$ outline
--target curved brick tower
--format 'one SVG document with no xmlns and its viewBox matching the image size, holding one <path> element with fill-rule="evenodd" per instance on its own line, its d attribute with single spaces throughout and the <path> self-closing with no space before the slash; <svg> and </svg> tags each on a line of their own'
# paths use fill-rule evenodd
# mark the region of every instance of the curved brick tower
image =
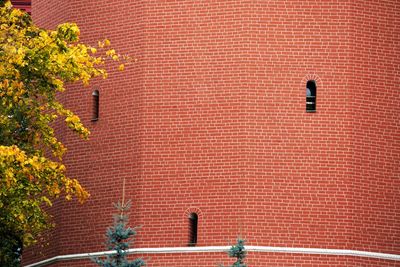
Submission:
<svg viewBox="0 0 400 267">
<path fill-rule="evenodd" d="M 57 229 L 51 234 L 51 247 L 27 251 L 23 257 L 27 265 L 48 259 L 49 266 L 94 266 L 91 262 L 73 255 L 103 251 L 104 231 L 112 222 L 113 202 L 121 198 L 123 178 L 127 181 L 126 195 L 133 200 L 131 225 L 142 225 L 133 248 L 159 248 L 161 255 L 147 249 L 142 255 L 150 266 L 214 266 L 231 261 L 216 246 L 230 246 L 239 235 L 245 238 L 249 247 L 247 266 L 400 266 L 400 48 L 400 4 L 397 0 L 379 1 L 239 1 L 88 1 L 34 0 L 32 7 L 33 19 L 42 26 L 51 27 L 66 21 L 77 22 L 81 28 L 83 41 L 90 43 L 108 37 L 116 49 L 137 58 L 138 63 L 122 72 L 111 72 L 108 79 L 93 82 L 90 88 L 72 87 L 65 100 L 66 105 L 77 112 L 92 132 L 90 141 L 84 142 L 66 133 L 63 138 L 69 149 L 66 162 L 70 175 L 78 178 L 93 195 L 85 205 L 61 201 L 53 210 Z M 99 90 L 99 119 L 91 122 L 93 90 Z M 193 240 L 192 214 L 197 214 L 197 241 L 194 248 L 187 245 Z M 311 103 L 306 110 L 306 85 L 316 97 L 307 99 Z M 70 256 L 69 262 L 57 256 Z"/>
</svg>

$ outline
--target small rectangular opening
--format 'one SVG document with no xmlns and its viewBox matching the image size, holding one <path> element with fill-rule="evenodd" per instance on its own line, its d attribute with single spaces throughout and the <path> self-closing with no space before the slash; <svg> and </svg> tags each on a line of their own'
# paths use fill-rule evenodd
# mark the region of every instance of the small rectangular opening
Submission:
<svg viewBox="0 0 400 267">
<path fill-rule="evenodd" d="M 309 81 L 307 81 L 306 88 L 306 112 L 316 112 L 316 85 L 315 81 L 311 80 Z"/>
<path fill-rule="evenodd" d="M 197 240 L 198 222 L 198 216 L 196 213 L 192 213 L 189 217 L 189 241 L 188 246 L 194 246 L 197 244 Z"/>
</svg>

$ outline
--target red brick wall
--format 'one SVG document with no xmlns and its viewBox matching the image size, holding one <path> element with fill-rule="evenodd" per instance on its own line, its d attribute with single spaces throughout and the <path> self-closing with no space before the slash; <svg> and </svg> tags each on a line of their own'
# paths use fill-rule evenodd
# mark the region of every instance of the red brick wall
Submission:
<svg viewBox="0 0 400 267">
<path fill-rule="evenodd" d="M 11 0 L 12 5 L 16 8 L 23 10 L 29 13 L 31 13 L 31 0 Z"/>
<path fill-rule="evenodd" d="M 188 233 L 187 212 L 199 210 L 199 245 L 231 245 L 238 235 L 245 237 L 249 245 L 351 249 L 393 253 L 399 253 L 399 162 L 400 158 L 399 111 L 399 48 L 400 4 L 396 1 L 245 1 L 126 1 L 99 3 L 95 1 L 33 1 L 33 18 L 41 25 L 52 27 L 57 23 L 66 20 L 76 22 L 81 26 L 83 39 L 89 43 L 107 37 L 119 51 L 137 58 L 139 63 L 128 67 L 124 73 L 111 71 L 110 79 L 95 81 L 90 88 L 72 87 L 64 102 L 82 117 L 92 132 L 91 140 L 84 143 L 66 132 L 63 137 L 69 150 L 66 160 L 70 175 L 78 178 L 92 194 L 91 199 L 83 206 L 73 202 L 59 202 L 54 213 L 58 228 L 52 237 L 57 255 L 103 250 L 104 231 L 111 223 L 112 203 L 120 199 L 123 179 L 127 179 L 127 195 L 133 200 L 132 225 L 142 225 L 134 247 L 186 246 Z M 308 264 L 334 266 L 365 264 L 385 266 L 372 259 L 281 254 L 249 254 L 250 265 L 300 266 Z M 305 113 L 305 85 L 308 78 L 317 80 L 317 113 Z M 100 90 L 100 120 L 91 123 L 91 91 Z M 193 256 L 187 254 L 173 266 L 187 266 L 191 262 L 202 263 L 207 255 Z M 151 256 L 161 266 L 169 262 L 166 257 Z M 35 260 L 27 252 L 25 258 L 31 261 Z"/>
<path fill-rule="evenodd" d="M 356 38 L 352 39 L 353 54 L 351 56 L 352 66 L 352 108 L 353 112 L 352 137 L 352 152 L 354 195 L 353 203 L 354 211 L 354 245 L 361 249 L 372 249 L 381 251 L 398 252 L 400 247 L 399 236 L 399 211 L 400 145 L 399 125 L 400 103 L 400 78 L 399 71 L 400 67 L 399 2 L 394 1 L 382 2 L 359 1 L 353 8 L 358 15 L 352 18 L 352 31 L 356 33 Z"/>
</svg>

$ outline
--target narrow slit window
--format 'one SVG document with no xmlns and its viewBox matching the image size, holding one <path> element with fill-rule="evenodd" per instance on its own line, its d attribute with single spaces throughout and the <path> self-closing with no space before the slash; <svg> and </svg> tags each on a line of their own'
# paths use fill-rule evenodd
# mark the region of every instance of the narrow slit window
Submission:
<svg viewBox="0 0 400 267">
<path fill-rule="evenodd" d="M 306 112 L 316 112 L 316 85 L 315 81 L 311 80 L 309 81 L 307 81 L 306 88 Z"/>
<path fill-rule="evenodd" d="M 99 118 L 99 92 L 98 90 L 94 90 L 92 94 L 93 99 L 92 110 L 92 121 L 97 121 Z"/>
<path fill-rule="evenodd" d="M 189 216 L 189 241 L 188 245 L 191 246 L 195 246 L 197 242 L 198 223 L 198 215 L 195 213 L 191 213 Z"/>
</svg>

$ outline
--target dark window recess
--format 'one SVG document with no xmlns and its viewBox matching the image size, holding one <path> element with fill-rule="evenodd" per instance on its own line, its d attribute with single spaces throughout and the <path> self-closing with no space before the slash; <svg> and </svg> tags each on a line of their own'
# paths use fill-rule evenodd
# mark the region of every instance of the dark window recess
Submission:
<svg viewBox="0 0 400 267">
<path fill-rule="evenodd" d="M 197 242 L 198 223 L 198 215 L 195 213 L 191 213 L 189 216 L 189 241 L 188 245 L 191 246 L 195 246 Z"/>
<path fill-rule="evenodd" d="M 315 81 L 311 80 L 309 81 L 307 81 L 306 88 L 306 112 L 315 112 L 316 110 L 316 85 Z"/>
<path fill-rule="evenodd" d="M 93 99 L 92 114 L 92 121 L 97 121 L 99 118 L 99 92 L 98 90 L 94 90 L 92 94 Z"/>
</svg>

